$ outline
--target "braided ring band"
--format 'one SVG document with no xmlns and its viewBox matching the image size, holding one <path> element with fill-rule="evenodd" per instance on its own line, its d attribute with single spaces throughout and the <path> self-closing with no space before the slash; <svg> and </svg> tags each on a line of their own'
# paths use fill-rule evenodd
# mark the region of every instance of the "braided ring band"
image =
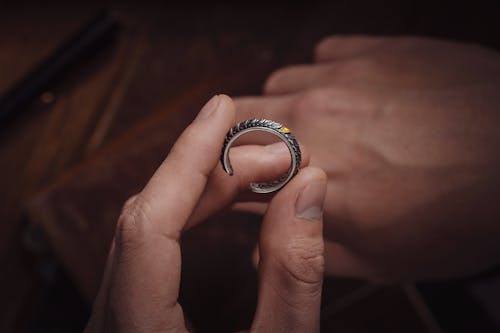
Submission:
<svg viewBox="0 0 500 333">
<path fill-rule="evenodd" d="M 276 180 L 269 183 L 250 183 L 250 190 L 256 193 L 270 193 L 280 189 L 297 173 L 301 163 L 301 152 L 298 142 L 288 128 L 277 122 L 265 119 L 249 119 L 238 124 L 229 130 L 223 144 L 221 154 L 221 161 L 224 171 L 230 175 L 233 175 L 233 170 L 229 158 L 229 149 L 238 137 L 246 133 L 256 131 L 263 131 L 271 133 L 281 139 L 287 146 L 291 155 L 291 164 L 286 174 Z"/>
</svg>

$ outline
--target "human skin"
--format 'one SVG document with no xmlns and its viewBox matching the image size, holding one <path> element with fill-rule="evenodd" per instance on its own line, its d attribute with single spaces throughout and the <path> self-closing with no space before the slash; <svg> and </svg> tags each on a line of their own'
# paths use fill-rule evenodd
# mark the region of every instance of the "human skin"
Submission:
<svg viewBox="0 0 500 333">
<path fill-rule="evenodd" d="M 287 149 L 283 146 L 260 147 L 256 146 L 236 147 L 232 150 L 232 161 L 238 171 L 233 178 L 225 174 L 218 163 L 221 146 L 226 132 L 235 122 L 235 109 L 230 97 L 219 95 L 208 102 L 191 125 L 183 132 L 164 161 L 141 192 L 127 201 L 118 222 L 101 285 L 86 332 L 187 332 L 181 306 L 178 302 L 181 266 L 180 236 L 185 229 L 203 221 L 207 215 L 226 208 L 246 189 L 251 181 L 270 179 L 286 169 Z M 259 244 L 262 255 L 259 266 L 259 285 L 258 302 L 251 331 L 268 332 L 318 332 L 322 282 L 324 271 L 322 219 L 322 210 L 326 189 L 326 176 L 322 169 L 307 167 L 307 155 L 301 171 L 280 192 L 270 199 L 268 212 L 264 216 Z"/>
<path fill-rule="evenodd" d="M 325 205 L 326 273 L 336 275 L 351 276 L 380 280 L 410 281 L 467 275 L 490 267 L 500 262 L 500 129 L 500 54 L 477 45 L 407 37 L 380 38 L 359 36 L 328 37 L 317 45 L 313 63 L 282 68 L 273 73 L 265 83 L 263 96 L 240 97 L 235 100 L 238 120 L 260 117 L 281 121 L 294 132 L 310 152 L 310 165 L 322 168 L 328 174 L 328 187 Z M 235 205 L 236 209 L 263 212 L 265 204 L 242 203 Z"/>
</svg>

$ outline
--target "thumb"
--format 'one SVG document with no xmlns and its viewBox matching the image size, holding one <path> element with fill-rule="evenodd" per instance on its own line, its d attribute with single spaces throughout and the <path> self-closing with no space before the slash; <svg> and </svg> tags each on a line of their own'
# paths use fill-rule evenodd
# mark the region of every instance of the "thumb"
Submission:
<svg viewBox="0 0 500 333">
<path fill-rule="evenodd" d="M 324 267 L 324 248 L 322 232 L 322 210 L 326 189 L 326 174 L 321 170 L 316 168 L 308 167 L 301 170 L 294 179 L 273 198 L 266 213 L 262 227 L 259 246 L 260 250 L 259 275 L 259 299 L 252 329 L 256 331 L 273 332 L 319 332 L 321 295 Z"/>
</svg>

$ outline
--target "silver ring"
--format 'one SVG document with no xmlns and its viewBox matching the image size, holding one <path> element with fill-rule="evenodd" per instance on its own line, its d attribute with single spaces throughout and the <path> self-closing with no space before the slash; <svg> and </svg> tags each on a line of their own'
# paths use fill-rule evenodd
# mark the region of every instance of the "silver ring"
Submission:
<svg viewBox="0 0 500 333">
<path fill-rule="evenodd" d="M 256 193 L 270 193 L 280 189 L 297 174 L 299 168 L 301 163 L 301 152 L 298 142 L 288 128 L 277 122 L 265 119 L 249 119 L 238 124 L 229 130 L 224 141 L 221 152 L 221 161 L 224 171 L 232 177 L 233 171 L 229 158 L 229 149 L 238 137 L 246 133 L 256 131 L 265 131 L 273 134 L 282 140 L 287 146 L 291 155 L 291 164 L 286 174 L 276 180 L 269 183 L 250 183 L 250 190 Z"/>
</svg>

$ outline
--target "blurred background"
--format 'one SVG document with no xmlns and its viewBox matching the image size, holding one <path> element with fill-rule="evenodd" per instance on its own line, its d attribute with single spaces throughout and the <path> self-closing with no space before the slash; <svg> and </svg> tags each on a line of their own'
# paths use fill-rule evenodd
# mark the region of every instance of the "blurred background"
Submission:
<svg viewBox="0 0 500 333">
<path fill-rule="evenodd" d="M 109 2 L 88 1 L 40 2 L 4 1 L 0 3 L 0 234 L 0 332 L 78 332 L 84 329 L 97 290 L 116 220 L 125 199 L 140 190 L 178 135 L 208 98 L 215 93 L 234 95 L 260 94 L 263 81 L 274 69 L 291 64 L 311 61 L 314 46 L 321 38 L 333 34 L 417 35 L 476 42 L 500 50 L 500 24 L 498 6 L 495 1 L 452 2 L 343 0 L 271 3 L 261 2 Z M 329 278 L 325 281 L 322 311 L 322 331 L 329 332 L 500 332 L 498 272 L 492 271 L 466 279 L 411 285 L 375 285 L 357 280 Z M 181 290 L 181 303 L 193 328 L 202 332 L 222 332 L 249 328 L 256 300 L 256 274 L 250 263 L 250 256 L 258 235 L 259 217 L 248 214 L 226 213 L 188 232 L 183 239 L 183 274 Z"/>
</svg>

